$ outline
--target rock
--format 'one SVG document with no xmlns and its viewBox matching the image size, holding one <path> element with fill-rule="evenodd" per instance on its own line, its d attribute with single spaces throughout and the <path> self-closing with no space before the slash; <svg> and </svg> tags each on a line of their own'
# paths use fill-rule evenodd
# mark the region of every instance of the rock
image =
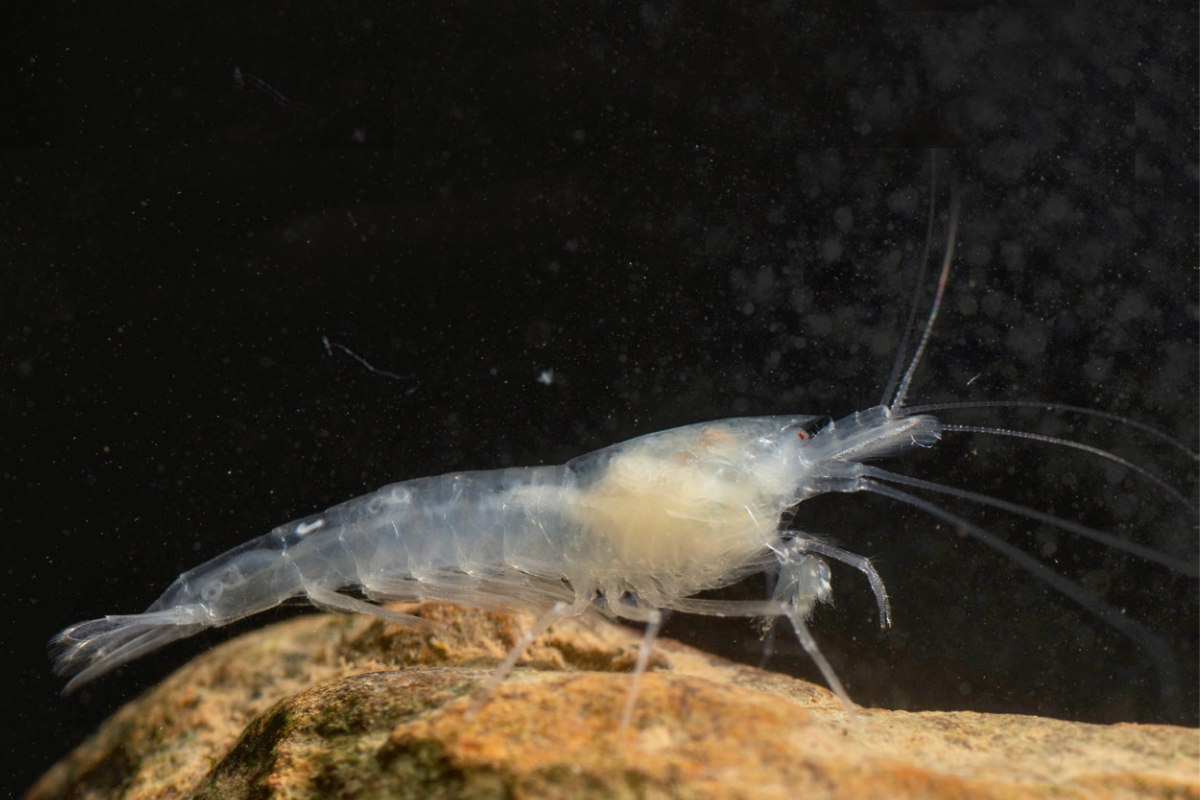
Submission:
<svg viewBox="0 0 1200 800">
<path fill-rule="evenodd" d="M 199 798 L 206 800 L 245 798 L 881 798 L 1093 798 L 1200 797 L 1200 731 L 1166 726 L 1080 724 L 1026 716 L 868 710 L 848 714 L 825 688 L 736 664 L 660 639 L 627 730 L 619 730 L 639 634 L 596 621 L 564 621 L 533 642 L 517 670 L 480 704 L 473 693 L 533 619 L 425 603 L 414 612 L 436 623 L 427 630 L 408 630 L 363 617 L 309 616 L 274 625 L 225 643 L 195 660 L 121 710 L 31 788 L 25 798 Z"/>
</svg>

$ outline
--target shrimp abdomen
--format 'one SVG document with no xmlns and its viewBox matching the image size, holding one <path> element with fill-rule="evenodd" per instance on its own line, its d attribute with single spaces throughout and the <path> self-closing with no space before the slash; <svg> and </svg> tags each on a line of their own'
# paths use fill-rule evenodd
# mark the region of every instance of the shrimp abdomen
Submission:
<svg viewBox="0 0 1200 800">
<path fill-rule="evenodd" d="M 206 628 L 225 624 L 275 606 L 303 591 L 298 574 L 287 566 L 279 545 L 276 531 L 246 543 L 180 575 L 172 584 L 143 614 L 112 615 L 75 624 L 63 630 L 50 640 L 49 647 L 57 674 L 74 676 L 64 689 L 66 693 L 132 660 Z"/>
</svg>

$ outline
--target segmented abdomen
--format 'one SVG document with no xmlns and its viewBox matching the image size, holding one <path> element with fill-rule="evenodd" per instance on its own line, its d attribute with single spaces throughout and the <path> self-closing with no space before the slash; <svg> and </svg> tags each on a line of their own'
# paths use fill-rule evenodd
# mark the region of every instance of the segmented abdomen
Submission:
<svg viewBox="0 0 1200 800">
<path fill-rule="evenodd" d="M 444 583 L 457 583 L 456 575 L 500 580 L 510 572 L 551 579 L 563 577 L 563 501 L 574 492 L 575 475 L 561 466 L 456 473 L 393 484 L 310 517 L 281 526 L 262 539 L 279 550 L 282 559 L 293 566 L 303 583 L 334 589 L 360 585 L 371 595 L 430 597 L 430 589 Z"/>
</svg>

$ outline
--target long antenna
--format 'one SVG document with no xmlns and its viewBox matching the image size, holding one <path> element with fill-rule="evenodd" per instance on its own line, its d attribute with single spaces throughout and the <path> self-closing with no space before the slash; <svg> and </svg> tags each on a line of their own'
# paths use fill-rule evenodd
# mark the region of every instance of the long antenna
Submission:
<svg viewBox="0 0 1200 800">
<path fill-rule="evenodd" d="M 902 408 L 914 374 L 930 338 L 940 308 L 954 255 L 960 206 L 960 195 L 957 187 L 952 188 L 950 219 L 944 260 L 938 281 L 936 295 L 928 319 L 919 344 L 890 406 L 891 411 L 896 411 Z"/>
<path fill-rule="evenodd" d="M 907 353 L 907 348 L 915 322 L 916 315 L 924 285 L 932 239 L 935 216 L 936 188 L 936 151 L 930 151 L 930 173 L 929 210 L 926 237 L 919 261 L 919 271 L 914 286 L 909 316 L 905 325 L 903 335 L 895 356 L 891 374 L 879 405 L 887 405 L 900 379 Z"/>
</svg>

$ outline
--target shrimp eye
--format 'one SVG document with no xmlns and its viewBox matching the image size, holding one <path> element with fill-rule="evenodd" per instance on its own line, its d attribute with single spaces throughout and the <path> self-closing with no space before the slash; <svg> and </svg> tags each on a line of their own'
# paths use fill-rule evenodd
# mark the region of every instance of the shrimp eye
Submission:
<svg viewBox="0 0 1200 800">
<path fill-rule="evenodd" d="M 827 415 L 810 419 L 797 430 L 797 435 L 800 441 L 805 442 L 810 441 L 827 424 L 832 420 Z"/>
</svg>

